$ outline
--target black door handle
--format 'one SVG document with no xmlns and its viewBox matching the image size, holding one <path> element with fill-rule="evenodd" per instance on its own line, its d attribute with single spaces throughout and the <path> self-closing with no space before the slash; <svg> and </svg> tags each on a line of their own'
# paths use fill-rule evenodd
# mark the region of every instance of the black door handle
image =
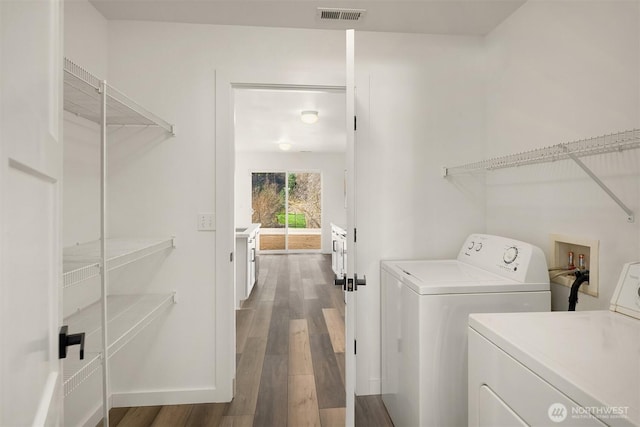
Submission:
<svg viewBox="0 0 640 427">
<path fill-rule="evenodd" d="M 59 358 L 61 359 L 66 358 L 67 352 L 67 347 L 74 345 L 80 345 L 80 359 L 84 359 L 84 354 L 85 332 L 68 335 L 68 327 L 69 326 L 65 325 L 60 328 L 59 337 Z"/>
<path fill-rule="evenodd" d="M 342 286 L 344 290 L 346 290 L 347 278 L 346 274 L 345 274 L 341 277 L 337 275 L 334 275 L 334 284 L 337 286 Z"/>
</svg>

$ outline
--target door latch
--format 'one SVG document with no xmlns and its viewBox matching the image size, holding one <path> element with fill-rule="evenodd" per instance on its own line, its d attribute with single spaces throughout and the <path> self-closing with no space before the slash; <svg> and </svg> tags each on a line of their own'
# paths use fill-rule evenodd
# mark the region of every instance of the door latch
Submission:
<svg viewBox="0 0 640 427">
<path fill-rule="evenodd" d="M 349 292 L 356 291 L 358 286 L 366 286 L 366 275 L 359 279 L 356 273 L 353 278 L 347 278 L 346 274 L 341 277 L 335 276 L 334 281 L 335 286 L 342 286 L 344 291 Z"/>
<path fill-rule="evenodd" d="M 60 328 L 59 337 L 59 358 L 61 359 L 66 358 L 67 354 L 67 347 L 74 345 L 80 345 L 80 352 L 79 350 L 80 359 L 84 359 L 84 352 L 85 334 L 84 332 L 75 334 L 68 334 L 68 327 L 69 326 L 65 325 Z"/>
</svg>

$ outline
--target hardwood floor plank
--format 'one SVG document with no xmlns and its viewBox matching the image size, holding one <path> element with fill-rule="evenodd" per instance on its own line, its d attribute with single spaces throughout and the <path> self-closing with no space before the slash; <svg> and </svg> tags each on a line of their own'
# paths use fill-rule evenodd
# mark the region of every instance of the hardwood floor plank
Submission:
<svg viewBox="0 0 640 427">
<path fill-rule="evenodd" d="M 269 255 L 268 258 L 271 258 L 271 263 L 267 273 L 264 280 L 264 285 L 261 287 L 259 295 L 256 297 L 261 301 L 274 301 L 277 282 L 279 271 L 281 267 L 281 263 L 278 259 L 272 257 L 279 257 L 276 255 Z"/>
<path fill-rule="evenodd" d="M 250 328 L 252 324 L 253 318 L 255 311 L 252 309 L 241 309 L 236 311 L 236 353 L 242 353 Z"/>
<path fill-rule="evenodd" d="M 317 299 L 318 297 L 316 290 L 315 284 L 311 278 L 304 277 L 302 280 L 303 288 L 303 295 L 305 300 L 312 299 Z"/>
<path fill-rule="evenodd" d="M 274 308 L 271 320 L 267 343 L 266 354 L 271 355 L 283 355 L 287 359 L 289 352 L 289 308 Z"/>
<path fill-rule="evenodd" d="M 345 378 L 346 372 L 346 368 L 345 364 L 346 362 L 344 353 L 335 353 L 335 356 L 338 367 L 340 371 L 341 378 L 344 385 L 346 382 Z"/>
<path fill-rule="evenodd" d="M 346 408 L 328 408 L 319 410 L 320 415 L 321 427 L 341 427 L 345 426 L 346 412 Z"/>
<path fill-rule="evenodd" d="M 318 294 L 318 299 L 320 303 L 323 308 L 334 308 L 334 300 L 330 297 L 329 292 L 334 290 L 329 286 L 334 286 L 336 285 L 322 284 L 315 284 L 317 296 Z"/>
<path fill-rule="evenodd" d="M 340 315 L 337 309 L 333 308 L 323 308 L 322 310 L 334 352 L 337 353 L 345 353 L 345 340 L 344 335 L 345 327 L 343 318 Z"/>
<path fill-rule="evenodd" d="M 307 323 L 306 319 L 294 319 L 289 322 L 290 327 L 289 332 L 289 375 L 304 375 L 313 374 L 313 368 Z"/>
<path fill-rule="evenodd" d="M 109 427 L 116 427 L 120 421 L 126 414 L 131 407 L 121 407 L 119 408 L 111 408 L 109 411 Z M 103 419 L 101 419 L 99 423 L 95 427 L 103 427 Z"/>
<path fill-rule="evenodd" d="M 318 335 L 310 335 L 311 352 L 318 399 L 319 408 L 323 409 L 327 408 L 344 407 L 346 403 L 344 386 L 330 339 L 328 334 L 322 334 Z"/>
<path fill-rule="evenodd" d="M 334 273 L 331 267 L 331 254 L 321 254 L 319 262 L 320 268 L 326 283 L 333 283 L 334 277 Z"/>
<path fill-rule="evenodd" d="M 307 318 L 309 335 L 328 334 L 328 331 L 322 310 L 323 307 L 318 299 L 304 300 L 305 314 L 306 320 Z"/>
<path fill-rule="evenodd" d="M 289 296 L 289 315 L 290 319 L 304 319 L 304 299 L 302 290 L 295 289 L 290 291 Z"/>
<path fill-rule="evenodd" d="M 266 339 L 259 337 L 252 337 L 247 339 L 244 351 L 236 370 L 236 382 L 252 382 L 257 383 L 260 377 L 263 364 L 266 347 Z"/>
<path fill-rule="evenodd" d="M 232 401 L 228 406 L 224 415 L 252 415 L 255 411 L 263 368 L 266 346 L 266 338 L 252 337 L 247 339 L 244 351 L 237 367 L 236 376 L 236 392 Z"/>
<path fill-rule="evenodd" d="M 393 423 L 390 418 L 383 403 L 380 395 L 371 395 L 367 396 L 357 396 L 355 400 L 355 425 L 361 427 L 393 427 Z"/>
<path fill-rule="evenodd" d="M 256 408 L 253 423 L 254 426 L 286 426 L 288 415 L 288 367 L 287 358 L 280 355 L 266 355 L 265 358 Z"/>
<path fill-rule="evenodd" d="M 342 288 L 336 286 L 332 292 L 330 292 L 330 296 L 332 301 L 332 306 L 337 309 L 340 313 L 343 319 L 345 315 L 345 300 L 344 293 Z"/>
<path fill-rule="evenodd" d="M 220 427 L 253 427 L 253 415 L 244 415 L 242 416 L 224 416 L 220 425 Z"/>
<path fill-rule="evenodd" d="M 269 332 L 269 328 L 272 314 L 272 302 L 266 301 L 261 301 L 257 304 L 257 308 L 255 309 L 253 321 L 250 329 L 247 337 L 267 337 Z"/>
<path fill-rule="evenodd" d="M 321 264 L 316 257 L 310 257 L 310 261 L 309 264 L 310 268 L 311 278 L 314 284 L 318 285 L 319 284 L 328 284 L 325 280 L 324 275 L 322 272 L 322 268 Z"/>
<path fill-rule="evenodd" d="M 162 408 L 161 406 L 147 406 L 143 407 L 134 407 L 129 409 L 117 426 L 120 427 L 147 427 L 151 426 L 154 420 Z"/>
<path fill-rule="evenodd" d="M 226 411 L 227 403 L 210 403 L 206 404 L 200 404 L 194 405 L 190 415 L 184 427 L 217 427 L 221 425 L 223 415 Z"/>
<path fill-rule="evenodd" d="M 305 426 L 320 427 L 320 419 L 314 377 L 313 375 L 290 375 L 288 378 L 288 426 Z"/>
<path fill-rule="evenodd" d="M 193 405 L 186 404 L 184 405 L 166 405 L 161 408 L 151 425 L 153 427 L 170 427 L 185 426 L 193 408 Z"/>
</svg>

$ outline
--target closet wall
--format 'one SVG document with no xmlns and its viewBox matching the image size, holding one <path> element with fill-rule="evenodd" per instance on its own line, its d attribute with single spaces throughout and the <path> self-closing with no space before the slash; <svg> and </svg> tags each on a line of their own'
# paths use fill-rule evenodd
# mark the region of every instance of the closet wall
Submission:
<svg viewBox="0 0 640 427">
<path fill-rule="evenodd" d="M 486 38 L 488 64 L 487 107 L 487 157 L 506 154 L 640 127 L 640 3 L 623 1 L 563 2 L 542 1 L 526 3 Z M 555 233 L 600 240 L 600 294 L 598 298 L 580 294 L 577 310 L 607 309 L 623 263 L 640 259 L 640 149 L 590 157 L 582 159 L 636 214 L 636 223 L 627 223 L 625 214 L 579 167 L 569 160 L 487 173 L 487 232 L 507 235 L 539 245 L 548 255 L 550 251 L 549 234 Z M 554 310 L 567 310 L 568 288 L 554 285 L 552 289 Z"/>
<path fill-rule="evenodd" d="M 303 171 L 320 172 L 322 176 L 322 253 L 331 253 L 331 234 L 330 223 L 346 224 L 346 211 L 344 205 L 344 185 L 345 153 L 276 153 L 254 152 L 236 152 L 235 196 L 236 214 L 236 224 L 241 226 L 251 223 L 251 173 L 262 171 Z"/>
</svg>

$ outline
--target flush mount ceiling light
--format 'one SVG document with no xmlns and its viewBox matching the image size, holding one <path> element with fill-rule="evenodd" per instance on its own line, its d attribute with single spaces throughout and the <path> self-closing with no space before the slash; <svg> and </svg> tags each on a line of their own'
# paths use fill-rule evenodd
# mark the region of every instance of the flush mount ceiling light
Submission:
<svg viewBox="0 0 640 427">
<path fill-rule="evenodd" d="M 291 149 L 292 145 L 292 144 L 285 142 L 281 142 L 277 145 L 279 145 L 280 150 L 284 151 L 288 151 Z"/>
<path fill-rule="evenodd" d="M 311 124 L 316 123 L 318 119 L 318 111 L 311 110 L 301 111 L 301 119 L 304 123 Z"/>
</svg>

